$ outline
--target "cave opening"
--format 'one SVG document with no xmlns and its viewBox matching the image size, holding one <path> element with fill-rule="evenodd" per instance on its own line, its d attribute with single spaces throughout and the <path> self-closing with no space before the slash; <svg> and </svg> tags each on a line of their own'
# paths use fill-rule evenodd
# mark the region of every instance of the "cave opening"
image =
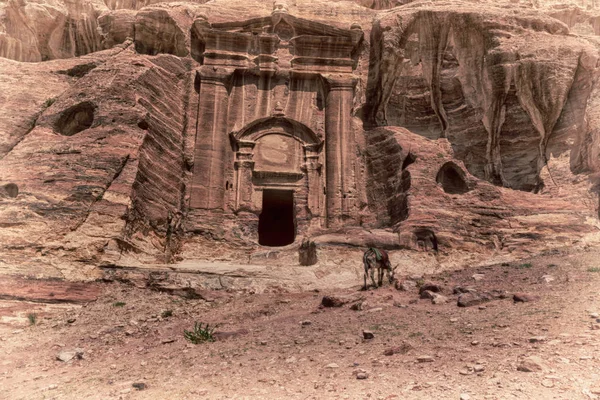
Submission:
<svg viewBox="0 0 600 400">
<path fill-rule="evenodd" d="M 441 184 L 444 191 L 449 194 L 463 194 L 469 191 L 469 188 L 464 176 L 464 172 L 457 166 L 453 162 L 448 162 L 442 166 L 437 175 L 436 180 L 439 184 Z"/>
<path fill-rule="evenodd" d="M 428 229 L 420 229 L 414 232 L 418 250 L 427 252 L 427 251 L 431 250 L 437 253 L 438 251 L 438 240 L 435 234 L 432 230 Z"/>
<path fill-rule="evenodd" d="M 11 198 L 15 198 L 18 196 L 19 190 L 18 186 L 16 184 L 12 183 L 8 183 L 3 186 L 3 191 L 7 196 Z"/>
<path fill-rule="evenodd" d="M 263 192 L 262 211 L 259 217 L 258 231 L 259 243 L 264 246 L 278 247 L 287 245 L 293 243 L 295 238 L 296 233 L 293 190 L 285 190 L 265 189 Z"/>
<path fill-rule="evenodd" d="M 95 105 L 86 101 L 71 107 L 64 111 L 55 124 L 55 130 L 66 136 L 72 136 L 91 127 L 94 121 L 94 117 Z"/>
</svg>

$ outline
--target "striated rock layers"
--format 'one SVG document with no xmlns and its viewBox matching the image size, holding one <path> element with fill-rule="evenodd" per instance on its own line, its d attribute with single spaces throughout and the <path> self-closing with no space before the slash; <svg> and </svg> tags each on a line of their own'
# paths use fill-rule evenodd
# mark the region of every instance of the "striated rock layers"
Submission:
<svg viewBox="0 0 600 400">
<path fill-rule="evenodd" d="M 374 245 L 418 254 L 442 264 L 467 258 L 483 261 L 488 257 L 590 243 L 598 237 L 600 174 L 600 98 L 598 90 L 599 43 L 581 15 L 576 23 L 529 6 L 509 3 L 362 1 L 270 1 L 234 2 L 222 0 L 163 3 L 148 1 L 16 2 L 1 2 L 0 81 L 0 272 L 77 279 L 96 278 L 98 266 L 154 265 L 201 259 L 234 260 L 238 262 L 296 263 L 300 244 L 324 249 Z M 560 8 L 550 3 L 544 10 Z"/>
</svg>

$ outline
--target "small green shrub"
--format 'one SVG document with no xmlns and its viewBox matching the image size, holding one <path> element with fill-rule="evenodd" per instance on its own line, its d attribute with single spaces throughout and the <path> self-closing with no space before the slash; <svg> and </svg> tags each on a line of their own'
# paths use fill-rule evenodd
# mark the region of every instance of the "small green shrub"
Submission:
<svg viewBox="0 0 600 400">
<path fill-rule="evenodd" d="M 588 272 L 591 272 L 596 273 L 600 272 L 600 267 L 590 267 L 589 269 L 588 267 Z"/>
<path fill-rule="evenodd" d="M 30 313 L 26 315 L 29 321 L 30 325 L 35 325 L 37 321 L 37 314 L 35 313 Z"/>
<path fill-rule="evenodd" d="M 213 334 L 218 325 L 210 327 L 208 323 L 205 325 L 202 323 L 195 322 L 194 328 L 192 331 L 184 330 L 184 338 L 194 344 L 197 344 L 205 342 L 214 342 L 215 340 Z"/>
<path fill-rule="evenodd" d="M 123 307 L 127 304 L 124 302 L 119 302 L 121 301 L 113 303 L 113 306 L 116 307 Z"/>
<path fill-rule="evenodd" d="M 56 100 L 55 98 L 48 98 L 44 103 L 44 108 L 47 108 L 51 106 Z"/>
<path fill-rule="evenodd" d="M 171 310 L 165 310 L 161 313 L 161 317 L 164 318 L 168 318 L 172 316 L 173 315 L 173 311 Z"/>
<path fill-rule="evenodd" d="M 530 263 L 526 263 L 519 265 L 518 269 L 525 269 L 532 268 L 532 264 Z"/>
</svg>

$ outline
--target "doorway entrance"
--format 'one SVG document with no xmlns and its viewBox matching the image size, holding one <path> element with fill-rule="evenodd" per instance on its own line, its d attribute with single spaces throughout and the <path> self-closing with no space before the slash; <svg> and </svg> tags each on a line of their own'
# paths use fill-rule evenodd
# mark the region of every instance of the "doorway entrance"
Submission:
<svg viewBox="0 0 600 400">
<path fill-rule="evenodd" d="M 292 190 L 284 190 L 264 189 L 263 194 L 262 211 L 259 217 L 258 231 L 259 239 L 259 244 L 266 246 L 284 246 L 293 243 L 296 234 L 294 208 L 294 199 Z"/>
</svg>

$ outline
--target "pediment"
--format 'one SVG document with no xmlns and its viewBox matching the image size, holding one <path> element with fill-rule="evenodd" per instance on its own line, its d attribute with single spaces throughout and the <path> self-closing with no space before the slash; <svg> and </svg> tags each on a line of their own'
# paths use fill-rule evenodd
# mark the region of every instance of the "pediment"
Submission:
<svg viewBox="0 0 600 400">
<path fill-rule="evenodd" d="M 199 19 L 194 22 L 193 35 L 203 48 L 196 53 L 203 53 L 212 65 L 225 65 L 248 68 L 253 64 L 269 67 L 271 62 L 275 61 L 282 55 L 277 53 L 279 49 L 285 48 L 299 67 L 307 64 L 336 65 L 349 66 L 353 64 L 350 60 L 355 49 L 363 37 L 363 32 L 357 25 L 349 29 L 343 29 L 319 22 L 297 17 L 284 12 L 275 12 L 270 16 L 239 21 L 209 24 L 205 19 Z"/>
<path fill-rule="evenodd" d="M 265 34 L 272 35 L 277 34 L 281 25 L 289 26 L 294 32 L 294 36 L 323 36 L 337 38 L 348 38 L 352 43 L 357 44 L 363 36 L 363 32 L 360 28 L 350 29 L 341 29 L 328 24 L 297 17 L 286 13 L 276 13 L 267 17 L 257 18 L 241 21 L 221 23 L 217 23 L 210 25 L 211 29 L 224 32 L 232 32 L 258 35 Z"/>
</svg>

